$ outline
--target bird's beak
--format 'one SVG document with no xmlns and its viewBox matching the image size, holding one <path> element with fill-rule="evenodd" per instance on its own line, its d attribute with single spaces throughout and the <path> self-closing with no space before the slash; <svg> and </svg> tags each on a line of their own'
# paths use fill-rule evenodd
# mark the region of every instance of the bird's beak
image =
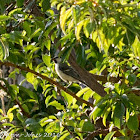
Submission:
<svg viewBox="0 0 140 140">
<path fill-rule="evenodd" d="M 56 59 L 54 58 L 52 58 L 51 61 L 52 62 Z"/>
</svg>

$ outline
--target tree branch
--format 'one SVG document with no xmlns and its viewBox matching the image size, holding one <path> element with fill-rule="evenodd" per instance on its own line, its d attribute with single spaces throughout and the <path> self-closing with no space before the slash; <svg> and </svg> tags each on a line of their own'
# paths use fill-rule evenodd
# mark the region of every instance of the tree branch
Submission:
<svg viewBox="0 0 140 140">
<path fill-rule="evenodd" d="M 77 96 L 72 92 L 63 86 L 61 85 L 57 82 L 39 73 L 34 71 L 35 70 L 28 69 L 30 68 L 20 66 L 9 62 L 1 62 L 0 60 L 0 65 L 4 65 L 14 67 L 27 72 L 30 72 L 36 75 L 37 76 L 41 77 L 42 79 L 46 80 L 52 84 L 56 85 L 58 88 L 64 91 L 79 101 L 88 105 L 92 107 L 93 107 L 93 104 Z"/>
<path fill-rule="evenodd" d="M 101 96 L 103 97 L 107 94 L 106 91 L 105 91 L 103 86 L 97 82 L 97 80 L 92 76 L 91 75 L 89 72 L 79 66 L 76 62 L 75 58 L 71 52 L 71 54 L 69 58 L 69 62 L 73 68 L 77 71 L 80 77 L 84 80 L 88 87 L 90 87 L 90 88 Z"/>
<path fill-rule="evenodd" d="M 100 135 L 98 134 L 103 134 L 101 135 L 106 136 L 109 132 L 109 128 L 105 129 L 100 129 L 96 130 L 89 134 L 87 136 L 84 140 L 90 140 L 94 138 L 94 137 Z M 116 131 L 114 135 L 116 137 L 122 136 L 122 134 L 120 133 L 118 128 L 116 127 L 115 126 L 112 130 L 112 131 Z M 127 132 L 128 137 L 131 133 L 132 133 L 129 129 Z"/>
</svg>

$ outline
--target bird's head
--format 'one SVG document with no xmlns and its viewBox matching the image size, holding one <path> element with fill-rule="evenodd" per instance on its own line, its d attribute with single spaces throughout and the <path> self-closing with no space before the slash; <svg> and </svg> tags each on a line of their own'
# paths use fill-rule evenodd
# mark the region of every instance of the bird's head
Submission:
<svg viewBox="0 0 140 140">
<path fill-rule="evenodd" d="M 56 63 L 60 63 L 62 61 L 60 57 L 54 57 L 52 60 Z"/>
</svg>

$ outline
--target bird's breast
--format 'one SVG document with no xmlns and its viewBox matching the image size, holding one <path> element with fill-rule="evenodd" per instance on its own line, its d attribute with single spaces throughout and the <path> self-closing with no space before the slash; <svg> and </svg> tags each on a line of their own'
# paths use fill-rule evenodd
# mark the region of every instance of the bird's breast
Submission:
<svg viewBox="0 0 140 140">
<path fill-rule="evenodd" d="M 55 68 L 56 72 L 61 79 L 66 82 L 69 82 L 67 81 L 72 82 L 78 82 L 78 80 L 77 80 L 71 76 L 70 76 L 66 74 L 62 71 L 60 70 L 59 65 L 60 64 L 55 64 Z"/>
</svg>

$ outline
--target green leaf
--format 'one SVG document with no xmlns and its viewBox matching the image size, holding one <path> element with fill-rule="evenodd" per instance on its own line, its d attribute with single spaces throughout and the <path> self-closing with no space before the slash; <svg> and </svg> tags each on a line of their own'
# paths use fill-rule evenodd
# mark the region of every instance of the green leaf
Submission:
<svg viewBox="0 0 140 140">
<path fill-rule="evenodd" d="M 75 29 L 75 33 L 77 40 L 80 40 L 80 32 L 82 28 L 82 26 L 83 26 L 85 21 L 83 20 L 81 21 L 77 24 L 77 25 Z"/>
<path fill-rule="evenodd" d="M 88 101 L 88 100 L 93 94 L 93 92 L 90 88 L 85 94 L 84 92 L 83 99 L 87 101 Z"/>
<path fill-rule="evenodd" d="M 0 60 L 6 59 L 9 55 L 9 46 L 6 40 L 4 39 L 0 39 L 0 51 L 1 57 L 0 55 Z"/>
<path fill-rule="evenodd" d="M 83 125 L 82 130 L 84 132 L 93 132 L 93 130 L 95 130 L 94 124 L 92 123 L 88 120 L 89 121 L 85 121 Z"/>
<path fill-rule="evenodd" d="M 45 100 L 46 107 L 48 107 L 49 102 L 52 97 L 52 95 L 48 95 Z"/>
<path fill-rule="evenodd" d="M 106 103 L 105 105 L 104 100 L 101 100 L 94 108 L 92 112 L 91 111 L 91 116 L 93 119 L 94 120 L 98 117 L 99 117 L 104 114 L 101 113 L 103 113 L 106 106 Z"/>
<path fill-rule="evenodd" d="M 58 23 L 56 22 L 48 21 L 48 22 L 45 27 L 45 29 L 46 29 L 44 34 L 46 37 L 47 39 L 48 37 L 48 35 L 51 31 L 52 33 L 52 30 L 56 27 Z"/>
<path fill-rule="evenodd" d="M 23 104 L 22 107 L 25 111 L 25 112 L 30 113 L 28 106 L 25 104 Z"/>
<path fill-rule="evenodd" d="M 17 5 L 18 7 L 22 7 L 24 3 L 24 0 L 16 0 Z"/>
<path fill-rule="evenodd" d="M 57 103 L 59 102 L 55 100 L 51 102 L 47 105 L 50 106 L 51 105 L 55 107 L 56 107 L 56 109 L 60 110 L 64 110 L 64 106 L 59 103 Z"/>
<path fill-rule="evenodd" d="M 135 104 L 139 107 L 140 107 L 140 96 L 138 96 L 134 94 L 128 94 L 128 96 L 129 100 Z"/>
<path fill-rule="evenodd" d="M 90 89 L 88 91 L 84 93 L 83 98 L 84 100 L 88 101 L 91 96 L 92 99 L 92 95 L 95 93 Z M 84 108 L 86 105 L 87 104 L 83 104 L 82 107 Z"/>
<path fill-rule="evenodd" d="M 84 88 L 77 93 L 75 94 L 79 97 L 83 95 L 83 94 L 89 90 L 91 89 L 87 87 L 85 88 Z"/>
<path fill-rule="evenodd" d="M 28 51 L 36 49 L 37 48 L 33 45 L 28 45 L 24 47 L 25 52 L 29 52 Z"/>
<path fill-rule="evenodd" d="M 10 17 L 5 15 L 0 15 L 0 21 L 4 21 L 10 19 Z"/>
<path fill-rule="evenodd" d="M 4 140 L 9 140 L 13 139 L 13 134 L 14 136 L 16 132 L 20 130 L 20 128 L 15 128 L 11 130 L 9 128 L 10 131 Z"/>
<path fill-rule="evenodd" d="M 66 10 L 66 7 L 62 7 L 61 9 L 60 16 L 60 25 L 62 30 L 65 35 L 66 33 L 65 28 L 66 20 L 71 16 L 72 12 L 72 6 L 70 9 Z"/>
<path fill-rule="evenodd" d="M 113 121 L 115 126 L 119 128 L 121 128 L 122 120 L 123 122 L 123 117 L 125 112 L 125 108 L 123 104 L 121 102 L 117 102 L 115 106 L 113 117 Z"/>
<path fill-rule="evenodd" d="M 23 8 L 17 8 L 9 12 L 9 16 L 11 16 L 12 18 L 13 14 L 17 13 L 21 13 L 22 9 Z"/>
<path fill-rule="evenodd" d="M 49 68 L 50 64 L 50 59 L 51 59 L 49 55 L 45 54 L 46 55 L 42 55 L 43 62 L 47 65 L 45 66 L 48 66 Z"/>
<path fill-rule="evenodd" d="M 3 114 L 3 110 L 1 109 L 0 108 L 0 113 Z"/>
<path fill-rule="evenodd" d="M 10 85 L 12 92 L 13 93 L 16 95 L 19 93 L 19 87 L 16 85 Z"/>
<path fill-rule="evenodd" d="M 2 123 L 2 126 L 6 126 L 15 127 L 12 123 Z"/>
<path fill-rule="evenodd" d="M 54 121 L 53 119 L 48 119 L 46 116 L 45 118 L 41 119 L 40 124 L 42 127 Z"/>
<path fill-rule="evenodd" d="M 22 114 L 23 113 L 17 112 L 17 114 L 16 114 L 18 119 L 23 123 L 24 122 L 24 118 Z"/>
<path fill-rule="evenodd" d="M 59 138 L 59 140 L 63 140 L 67 138 L 66 137 L 70 135 L 69 132 L 64 134 Z"/>
<path fill-rule="evenodd" d="M 130 114 L 127 124 L 128 128 L 133 131 L 134 131 L 134 132 L 138 130 L 139 124 L 138 118 L 136 114 L 132 113 L 133 114 Z"/>
<path fill-rule="evenodd" d="M 18 106 L 16 105 L 14 106 L 8 110 L 7 115 L 9 114 L 14 110 L 18 108 Z"/>
<path fill-rule="evenodd" d="M 80 6 L 79 5 L 75 5 L 72 10 L 72 15 L 74 22 L 75 25 L 77 25 L 77 23 L 81 14 L 80 13 Z"/>
<path fill-rule="evenodd" d="M 39 34 L 41 30 L 41 28 L 38 28 L 38 29 L 34 31 L 34 33 L 30 35 L 29 40 L 29 41 L 34 37 L 39 36 Z"/>
<path fill-rule="evenodd" d="M 38 101 L 38 96 L 33 92 L 29 89 L 26 88 L 22 86 L 19 86 L 20 91 L 21 91 L 25 94 L 26 94 L 31 98 L 36 100 L 37 103 Z"/>
<path fill-rule="evenodd" d="M 87 87 L 85 88 L 84 88 L 77 93 L 75 94 L 79 97 L 83 95 L 83 94 L 89 90 L 89 88 Z M 75 104 L 77 100 L 74 98 L 73 100 L 73 104 Z"/>
<path fill-rule="evenodd" d="M 137 78 L 135 74 L 130 74 L 128 77 L 129 82 L 131 85 L 135 84 L 135 83 L 137 80 Z"/>
<path fill-rule="evenodd" d="M 0 60 L 3 61 L 4 55 L 3 48 L 0 44 Z"/>
<path fill-rule="evenodd" d="M 85 57 L 85 47 L 82 45 L 83 46 L 79 45 L 76 51 L 77 55 L 77 60 L 78 64 L 82 66 L 83 67 L 84 67 L 86 62 L 85 59 L 86 55 Z"/>
<path fill-rule="evenodd" d="M 33 85 L 35 90 L 37 90 L 38 84 L 40 82 L 33 73 L 28 72 L 26 75 L 26 77 L 27 81 Z"/>
<path fill-rule="evenodd" d="M 48 11 L 46 10 L 50 9 L 51 6 L 50 1 L 51 0 L 42 0 L 42 4 L 43 12 Z"/>
<path fill-rule="evenodd" d="M 23 28 L 26 32 L 29 37 L 31 33 L 31 25 L 28 21 L 24 21 L 23 26 Z M 19 1 L 20 1 L 21 0 L 19 0 Z"/>
<path fill-rule="evenodd" d="M 51 43 L 51 41 L 50 40 L 46 40 L 45 43 L 46 48 L 50 51 Z"/>
<path fill-rule="evenodd" d="M 84 31 L 84 32 L 87 38 L 88 38 L 91 33 L 92 33 L 95 28 L 95 24 L 94 26 L 93 22 L 90 22 L 90 19 L 86 19 L 88 20 L 85 20 L 84 25 L 84 29 L 83 27 Z"/>
<path fill-rule="evenodd" d="M 117 131 L 113 131 L 113 132 L 108 133 L 104 139 L 105 140 L 111 140 L 111 139 L 115 133 Z"/>
<path fill-rule="evenodd" d="M 28 82 L 32 84 L 33 82 L 34 84 L 35 79 L 36 79 L 34 74 L 30 72 L 29 71 L 26 75 L 26 78 Z"/>
<path fill-rule="evenodd" d="M 93 92 L 93 97 L 96 101 L 96 103 L 100 100 L 101 100 L 102 97 L 98 94 L 95 92 Z"/>
<path fill-rule="evenodd" d="M 108 108 L 105 112 L 103 118 L 103 125 L 106 126 L 106 119 L 107 119 L 109 112 L 110 114 L 111 108 Z"/>
<path fill-rule="evenodd" d="M 34 133 L 37 133 L 35 134 L 43 132 L 43 130 L 40 124 L 39 123 L 39 122 L 32 118 L 28 118 L 25 122 L 26 128 Z"/>
<path fill-rule="evenodd" d="M 16 78 L 16 74 L 19 74 L 19 69 L 15 68 L 17 69 L 13 69 L 15 70 L 11 72 L 8 77 L 11 78 L 15 79 Z"/>
<path fill-rule="evenodd" d="M 71 105 L 73 101 L 73 97 L 65 92 L 63 91 L 61 91 L 61 94 L 64 98 L 68 104 L 69 107 Z"/>
<path fill-rule="evenodd" d="M 140 59 L 140 41 L 136 35 L 134 43 L 132 45 L 134 54 L 136 55 L 134 56 L 139 56 Z"/>
<path fill-rule="evenodd" d="M 13 113 L 8 113 L 8 117 L 10 122 L 12 122 L 14 117 Z"/>
</svg>

